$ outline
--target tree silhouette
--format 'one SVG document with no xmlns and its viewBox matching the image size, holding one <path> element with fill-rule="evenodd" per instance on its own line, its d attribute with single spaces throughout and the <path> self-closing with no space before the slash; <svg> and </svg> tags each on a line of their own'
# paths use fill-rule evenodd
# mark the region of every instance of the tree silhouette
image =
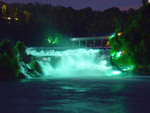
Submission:
<svg viewBox="0 0 150 113">
<path fill-rule="evenodd" d="M 147 0 L 142 0 L 143 5 L 146 5 L 147 4 Z"/>
</svg>

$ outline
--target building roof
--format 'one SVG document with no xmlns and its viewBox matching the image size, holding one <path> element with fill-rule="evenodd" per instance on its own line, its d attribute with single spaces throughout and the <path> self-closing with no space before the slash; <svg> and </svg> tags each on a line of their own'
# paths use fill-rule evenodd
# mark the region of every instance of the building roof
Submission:
<svg viewBox="0 0 150 113">
<path fill-rule="evenodd" d="M 70 38 L 71 41 L 84 41 L 97 40 L 108 40 L 111 35 L 104 35 L 104 36 L 90 37 L 78 37 Z"/>
</svg>

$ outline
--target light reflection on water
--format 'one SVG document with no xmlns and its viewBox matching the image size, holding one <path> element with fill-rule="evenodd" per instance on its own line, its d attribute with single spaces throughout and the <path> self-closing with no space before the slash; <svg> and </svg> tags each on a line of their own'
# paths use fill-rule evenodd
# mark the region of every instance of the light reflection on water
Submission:
<svg viewBox="0 0 150 113">
<path fill-rule="evenodd" d="M 0 111 L 9 113 L 11 108 L 11 112 L 17 112 L 24 113 L 28 112 L 45 113 L 49 112 L 56 113 L 78 113 L 82 112 L 87 113 L 147 113 L 150 109 L 150 77 L 127 77 L 121 76 L 123 77 L 102 77 L 98 79 L 48 79 L 44 78 L 24 80 L 18 81 L 7 81 L 0 82 L 1 89 L 0 92 Z"/>
</svg>

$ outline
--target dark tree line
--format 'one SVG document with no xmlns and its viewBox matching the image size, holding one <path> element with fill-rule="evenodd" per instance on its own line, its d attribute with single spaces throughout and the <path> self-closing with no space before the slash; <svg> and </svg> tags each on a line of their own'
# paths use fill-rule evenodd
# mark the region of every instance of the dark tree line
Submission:
<svg viewBox="0 0 150 113">
<path fill-rule="evenodd" d="M 106 10 L 102 12 L 103 11 L 94 11 L 90 8 L 89 7 L 79 10 L 75 10 L 71 7 L 55 6 L 53 6 L 49 4 L 32 3 L 26 4 L 21 4 L 17 3 L 13 4 L 6 4 L 6 8 L 4 7 L 4 3 L 1 2 L 0 5 L 2 10 L 0 10 L 0 39 L 6 38 L 15 41 L 19 40 L 24 42 L 28 46 L 42 46 L 47 45 L 47 37 L 49 36 L 56 37 L 56 36 L 61 34 L 62 39 L 63 38 L 68 37 L 68 38 L 75 37 L 96 36 L 112 33 L 113 33 L 117 25 L 118 26 L 122 26 L 121 30 L 124 26 L 126 22 L 127 23 L 129 18 L 132 17 L 137 14 L 138 11 L 132 10 L 134 9 L 130 9 L 127 11 L 122 11 L 118 8 L 114 7 Z"/>
</svg>

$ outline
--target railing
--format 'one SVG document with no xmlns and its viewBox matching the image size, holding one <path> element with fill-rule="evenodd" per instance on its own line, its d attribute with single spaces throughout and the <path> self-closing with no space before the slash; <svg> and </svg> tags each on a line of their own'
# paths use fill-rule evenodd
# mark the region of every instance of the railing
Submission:
<svg viewBox="0 0 150 113">
<path fill-rule="evenodd" d="M 27 49 L 34 50 L 61 50 L 74 49 L 111 49 L 111 46 L 94 46 L 90 47 L 27 47 Z"/>
</svg>

